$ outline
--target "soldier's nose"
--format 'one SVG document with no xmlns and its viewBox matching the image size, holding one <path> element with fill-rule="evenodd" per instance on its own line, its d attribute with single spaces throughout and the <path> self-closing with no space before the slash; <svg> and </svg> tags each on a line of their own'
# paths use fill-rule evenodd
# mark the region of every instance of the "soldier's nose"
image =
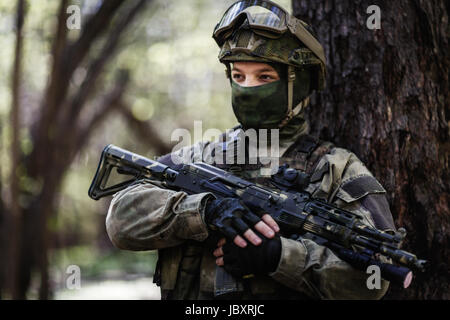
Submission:
<svg viewBox="0 0 450 320">
<path fill-rule="evenodd" d="M 253 77 L 246 77 L 246 79 L 243 85 L 245 87 L 251 87 L 259 85 L 259 82 Z"/>
</svg>

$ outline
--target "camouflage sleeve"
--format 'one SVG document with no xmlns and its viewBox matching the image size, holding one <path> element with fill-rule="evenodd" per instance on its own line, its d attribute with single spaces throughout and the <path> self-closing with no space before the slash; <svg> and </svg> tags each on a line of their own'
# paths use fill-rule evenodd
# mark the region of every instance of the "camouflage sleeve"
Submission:
<svg viewBox="0 0 450 320">
<path fill-rule="evenodd" d="M 134 250 L 150 250 L 176 246 L 187 240 L 204 241 L 208 235 L 207 227 L 203 220 L 203 212 L 207 199 L 213 196 L 209 193 L 204 193 L 193 195 L 188 195 L 184 192 L 178 192 L 158 187 L 156 183 L 142 183 L 133 185 L 115 194 L 109 208 L 106 220 L 106 228 L 109 236 L 114 245 L 121 249 Z M 187 161 L 186 156 L 194 156 L 189 150 L 201 149 L 202 145 L 197 145 L 181 149 L 177 154 L 184 157 L 183 161 Z M 165 156 L 166 160 L 171 157 Z"/>
<path fill-rule="evenodd" d="M 149 183 L 132 186 L 116 194 L 111 202 L 106 219 L 106 228 L 109 236 L 114 245 L 121 249 L 134 250 L 150 250 L 176 246 L 189 239 L 202 241 L 207 238 L 208 232 L 202 217 L 202 212 L 208 193 L 189 195 L 183 192 L 177 192 L 160 188 Z"/>
<path fill-rule="evenodd" d="M 369 274 L 355 269 L 346 262 L 337 257 L 331 250 L 308 239 L 298 241 L 282 238 L 282 255 L 277 269 L 271 276 L 276 280 L 296 290 L 303 292 L 312 297 L 323 299 L 381 299 L 387 291 L 389 282 L 382 280 L 380 288 L 369 289 L 367 285 Z M 322 198 L 342 208 L 362 215 L 365 223 L 383 230 L 395 229 L 391 213 L 385 197 L 385 191 L 382 187 L 360 160 L 353 154 L 344 149 L 334 148 L 329 154 L 324 156 L 317 166 L 307 190 L 312 193 L 314 197 Z"/>
</svg>

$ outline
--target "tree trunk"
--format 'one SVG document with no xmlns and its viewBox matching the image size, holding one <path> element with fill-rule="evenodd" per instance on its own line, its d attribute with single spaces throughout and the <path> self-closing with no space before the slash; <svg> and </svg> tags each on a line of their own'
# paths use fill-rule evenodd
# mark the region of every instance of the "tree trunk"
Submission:
<svg viewBox="0 0 450 320">
<path fill-rule="evenodd" d="M 8 256 L 7 255 L 7 250 L 8 250 L 6 242 L 7 241 L 6 232 L 7 228 L 6 227 L 5 214 L 6 216 L 3 195 L 3 184 L 0 178 L 0 260 L 4 263 L 0 263 L 0 300 L 4 299 L 4 293 L 7 292 L 6 275 L 6 264 L 2 261 L 7 261 Z M 1 149 L 1 144 L 0 147 Z"/>
<path fill-rule="evenodd" d="M 9 284 L 11 295 L 13 299 L 23 298 L 19 292 L 19 286 L 17 280 L 17 271 L 20 264 L 20 251 L 21 241 L 22 209 L 19 204 L 19 199 L 20 187 L 19 183 L 20 179 L 19 170 L 20 148 L 20 114 L 21 108 L 19 98 L 20 92 L 20 88 L 23 48 L 23 27 L 25 16 L 26 5 L 25 0 L 19 0 L 17 4 L 16 23 L 16 38 L 14 56 L 14 62 L 12 70 L 12 78 L 11 88 L 12 94 L 11 117 L 11 134 L 12 138 L 11 147 L 11 161 L 10 192 L 10 204 L 9 217 L 10 227 L 8 231 L 10 244 L 9 249 L 8 269 L 8 273 L 11 275 Z"/>
<path fill-rule="evenodd" d="M 121 72 L 115 87 L 105 97 L 105 105 L 100 106 L 102 113 L 96 113 L 94 117 L 82 122 L 80 115 L 88 100 L 96 93 L 95 85 L 103 73 L 105 66 L 117 51 L 120 38 L 124 31 L 149 2 L 145 0 L 134 0 L 126 3 L 120 0 L 105 1 L 93 16 L 86 22 L 78 39 L 72 42 L 67 38 L 66 15 L 68 0 L 60 2 L 57 27 L 52 50 L 53 64 L 50 74 L 48 86 L 44 93 L 39 116 L 31 130 L 33 149 L 29 155 L 20 154 L 18 140 L 12 144 L 13 165 L 23 168 L 22 177 L 27 177 L 27 185 L 13 185 L 19 180 L 12 174 L 12 197 L 9 210 L 13 219 L 7 224 L 21 229 L 11 229 L 13 242 L 10 246 L 9 258 L 14 264 L 10 278 L 13 284 L 11 294 L 13 298 L 25 299 L 30 284 L 31 274 L 34 269 L 39 272 L 40 280 L 39 299 L 48 299 L 50 295 L 48 265 L 48 249 L 51 243 L 51 234 L 47 227 L 48 220 L 56 210 L 57 191 L 60 187 L 64 174 L 69 168 L 76 155 L 85 145 L 95 125 L 99 125 L 114 108 L 119 104 L 129 79 L 127 72 Z M 92 46 L 102 35 L 106 35 L 103 49 L 88 67 L 87 76 L 83 84 L 73 96 L 69 96 L 69 86 L 74 70 L 82 64 L 88 55 Z M 14 130 L 18 130 L 19 117 L 17 100 L 13 93 L 12 126 Z M 13 73 L 14 77 L 13 90 L 18 87 L 18 79 L 22 72 L 15 65 Z M 16 46 L 21 48 L 21 35 L 18 27 L 18 38 Z M 18 212 L 19 196 L 24 204 Z M 115 24 L 110 28 L 110 22 L 115 18 Z M 19 0 L 19 4 L 23 4 L 24 0 Z M 16 54 L 21 52 L 16 48 Z M 85 121 L 90 125 L 84 126 Z"/>
<path fill-rule="evenodd" d="M 308 111 L 312 134 L 331 141 L 354 152 L 367 166 L 385 187 L 397 228 L 403 226 L 409 232 L 403 248 L 431 262 L 430 270 L 422 274 L 417 273 L 412 285 L 406 291 L 391 286 L 386 299 L 450 299 L 449 281 L 450 233 L 449 195 L 450 185 L 448 160 L 450 147 L 448 114 L 450 105 L 449 84 L 450 60 L 449 55 L 449 3 L 443 0 L 414 0 L 342 1 L 322 0 L 318 1 L 292 0 L 293 12 L 295 16 L 311 24 L 325 50 L 327 61 L 327 89 L 314 97 Z M 374 3 L 381 9 L 381 29 L 370 30 L 366 23 L 373 12 L 367 13 L 367 8 Z"/>
</svg>

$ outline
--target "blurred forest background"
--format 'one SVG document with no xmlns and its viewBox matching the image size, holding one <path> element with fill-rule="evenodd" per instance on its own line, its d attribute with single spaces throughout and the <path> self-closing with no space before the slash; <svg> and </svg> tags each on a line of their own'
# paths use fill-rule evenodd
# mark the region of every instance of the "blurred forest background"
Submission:
<svg viewBox="0 0 450 320">
<path fill-rule="evenodd" d="M 110 199 L 92 200 L 86 195 L 103 147 L 111 143 L 152 158 L 169 152 L 175 143 L 169 139 L 176 128 L 194 129 L 194 120 L 203 120 L 203 128 L 227 129 L 237 124 L 231 109 L 229 85 L 222 66 L 217 59 L 218 49 L 211 36 L 214 27 L 233 0 L 128 0 L 60 0 L 0 1 L 0 171 L 0 299 L 159 299 L 159 290 L 151 280 L 157 257 L 157 252 L 128 252 L 113 248 L 107 236 L 104 223 Z M 328 62 L 327 91 L 314 96 L 309 113 L 313 133 L 336 142 L 355 152 L 368 166 L 386 187 L 396 223 L 411 231 L 406 248 L 433 262 L 432 269 L 417 280 L 408 293 L 392 289 L 386 298 L 449 299 L 449 215 L 448 206 L 449 96 L 448 3 L 443 0 L 424 1 L 375 1 L 382 9 L 382 29 L 369 31 L 366 26 L 368 1 L 328 1 L 280 0 L 275 2 L 312 24 L 324 46 Z M 66 284 L 69 265 L 78 265 L 81 271 L 81 290 L 69 290 Z M 71 4 L 81 8 L 81 29 L 68 29 L 67 22 L 71 14 L 66 11 Z"/>
</svg>

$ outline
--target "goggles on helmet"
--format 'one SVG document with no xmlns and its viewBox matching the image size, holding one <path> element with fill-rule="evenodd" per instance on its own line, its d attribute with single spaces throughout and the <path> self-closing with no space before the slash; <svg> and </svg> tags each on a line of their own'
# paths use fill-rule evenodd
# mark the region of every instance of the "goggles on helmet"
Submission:
<svg viewBox="0 0 450 320">
<path fill-rule="evenodd" d="M 246 17 L 250 27 L 257 29 L 264 29 L 278 33 L 282 33 L 287 30 L 286 19 L 287 14 L 284 9 L 268 1 L 252 0 L 243 0 L 235 3 L 227 10 L 220 21 L 215 28 L 213 37 L 220 47 L 226 39 L 231 34 L 230 30 L 232 30 L 236 23 Z"/>
<path fill-rule="evenodd" d="M 280 6 L 268 0 L 242 0 L 236 2 L 228 8 L 221 20 L 216 26 L 214 30 L 213 37 L 220 48 L 226 40 L 232 35 L 235 26 L 240 26 L 241 23 L 247 19 L 249 27 L 256 33 L 272 38 L 282 34 L 288 30 L 307 46 L 321 60 L 326 63 L 322 46 L 320 44 L 305 27 L 305 24 L 300 20 L 292 16 Z"/>
</svg>

